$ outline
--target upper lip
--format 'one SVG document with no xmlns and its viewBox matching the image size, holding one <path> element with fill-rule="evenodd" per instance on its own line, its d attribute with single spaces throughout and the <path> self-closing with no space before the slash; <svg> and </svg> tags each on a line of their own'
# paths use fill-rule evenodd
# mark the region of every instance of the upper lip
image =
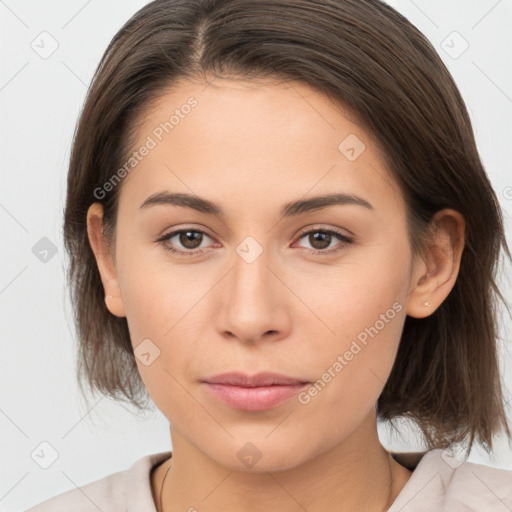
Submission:
<svg viewBox="0 0 512 512">
<path fill-rule="evenodd" d="M 217 375 L 203 379 L 203 382 L 244 387 L 259 387 L 277 385 L 296 385 L 308 383 L 305 381 L 280 374 L 269 372 L 261 372 L 251 376 L 240 372 L 231 372 Z"/>
</svg>

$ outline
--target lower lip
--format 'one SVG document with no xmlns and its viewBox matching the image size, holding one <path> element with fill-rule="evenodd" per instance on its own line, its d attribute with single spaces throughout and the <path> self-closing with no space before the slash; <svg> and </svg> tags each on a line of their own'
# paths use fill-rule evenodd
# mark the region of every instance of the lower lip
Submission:
<svg viewBox="0 0 512 512">
<path fill-rule="evenodd" d="M 260 411 L 269 409 L 298 394 L 308 384 L 286 385 L 279 385 L 256 387 L 243 387 L 231 385 L 207 383 L 205 383 L 207 391 L 220 400 L 235 409 L 250 411 Z"/>
</svg>

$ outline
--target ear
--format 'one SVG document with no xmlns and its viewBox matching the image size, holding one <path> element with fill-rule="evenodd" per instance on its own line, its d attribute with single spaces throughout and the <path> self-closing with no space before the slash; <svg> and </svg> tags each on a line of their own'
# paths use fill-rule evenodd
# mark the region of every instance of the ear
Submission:
<svg viewBox="0 0 512 512">
<path fill-rule="evenodd" d="M 408 298 L 406 311 L 409 316 L 423 318 L 433 313 L 450 293 L 456 281 L 460 266 L 460 262 L 464 246 L 465 221 L 463 216 L 458 212 L 452 209 L 443 209 L 435 214 L 432 220 L 433 234 L 433 239 L 426 255 L 415 261 L 412 274 L 411 287 Z M 430 307 L 426 303 L 430 303 Z"/>
<path fill-rule="evenodd" d="M 89 242 L 95 256 L 104 290 L 106 306 L 113 315 L 120 317 L 126 316 L 124 306 L 121 295 L 114 261 L 103 232 L 103 207 L 101 203 L 96 202 L 89 207 L 87 214 L 87 227 Z"/>
</svg>

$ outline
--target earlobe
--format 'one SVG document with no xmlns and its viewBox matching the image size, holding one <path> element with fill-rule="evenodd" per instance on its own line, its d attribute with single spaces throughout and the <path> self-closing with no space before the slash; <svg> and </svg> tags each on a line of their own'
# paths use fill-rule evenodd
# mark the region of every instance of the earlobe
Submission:
<svg viewBox="0 0 512 512">
<path fill-rule="evenodd" d="M 434 226 L 433 237 L 427 255 L 416 263 L 411 284 L 412 288 L 407 301 L 407 315 L 417 318 L 423 318 L 430 315 L 439 307 L 449 294 L 455 284 L 458 275 L 464 244 L 465 221 L 460 213 L 451 209 L 445 209 L 438 212 L 433 219 Z"/>
<path fill-rule="evenodd" d="M 105 295 L 105 302 L 106 306 L 113 315 L 120 317 L 126 317 L 123 301 L 122 303 L 122 298 L 119 294 L 119 296 Z"/>
<path fill-rule="evenodd" d="M 126 317 L 125 310 L 120 291 L 115 265 L 103 232 L 103 208 L 101 203 L 94 203 L 89 208 L 87 214 L 87 230 L 90 245 L 95 257 L 105 294 L 105 304 L 109 311 L 114 315 L 120 317 Z"/>
</svg>

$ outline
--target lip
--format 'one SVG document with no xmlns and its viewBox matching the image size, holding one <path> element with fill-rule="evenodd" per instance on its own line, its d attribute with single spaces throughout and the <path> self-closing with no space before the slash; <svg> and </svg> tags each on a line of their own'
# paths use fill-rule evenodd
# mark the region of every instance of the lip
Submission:
<svg viewBox="0 0 512 512">
<path fill-rule="evenodd" d="M 207 378 L 201 381 L 209 393 L 216 398 L 235 409 L 250 411 L 260 411 L 272 408 L 292 397 L 305 387 L 309 382 L 275 373 L 263 372 L 251 376 L 243 373 L 233 372 Z"/>
</svg>

